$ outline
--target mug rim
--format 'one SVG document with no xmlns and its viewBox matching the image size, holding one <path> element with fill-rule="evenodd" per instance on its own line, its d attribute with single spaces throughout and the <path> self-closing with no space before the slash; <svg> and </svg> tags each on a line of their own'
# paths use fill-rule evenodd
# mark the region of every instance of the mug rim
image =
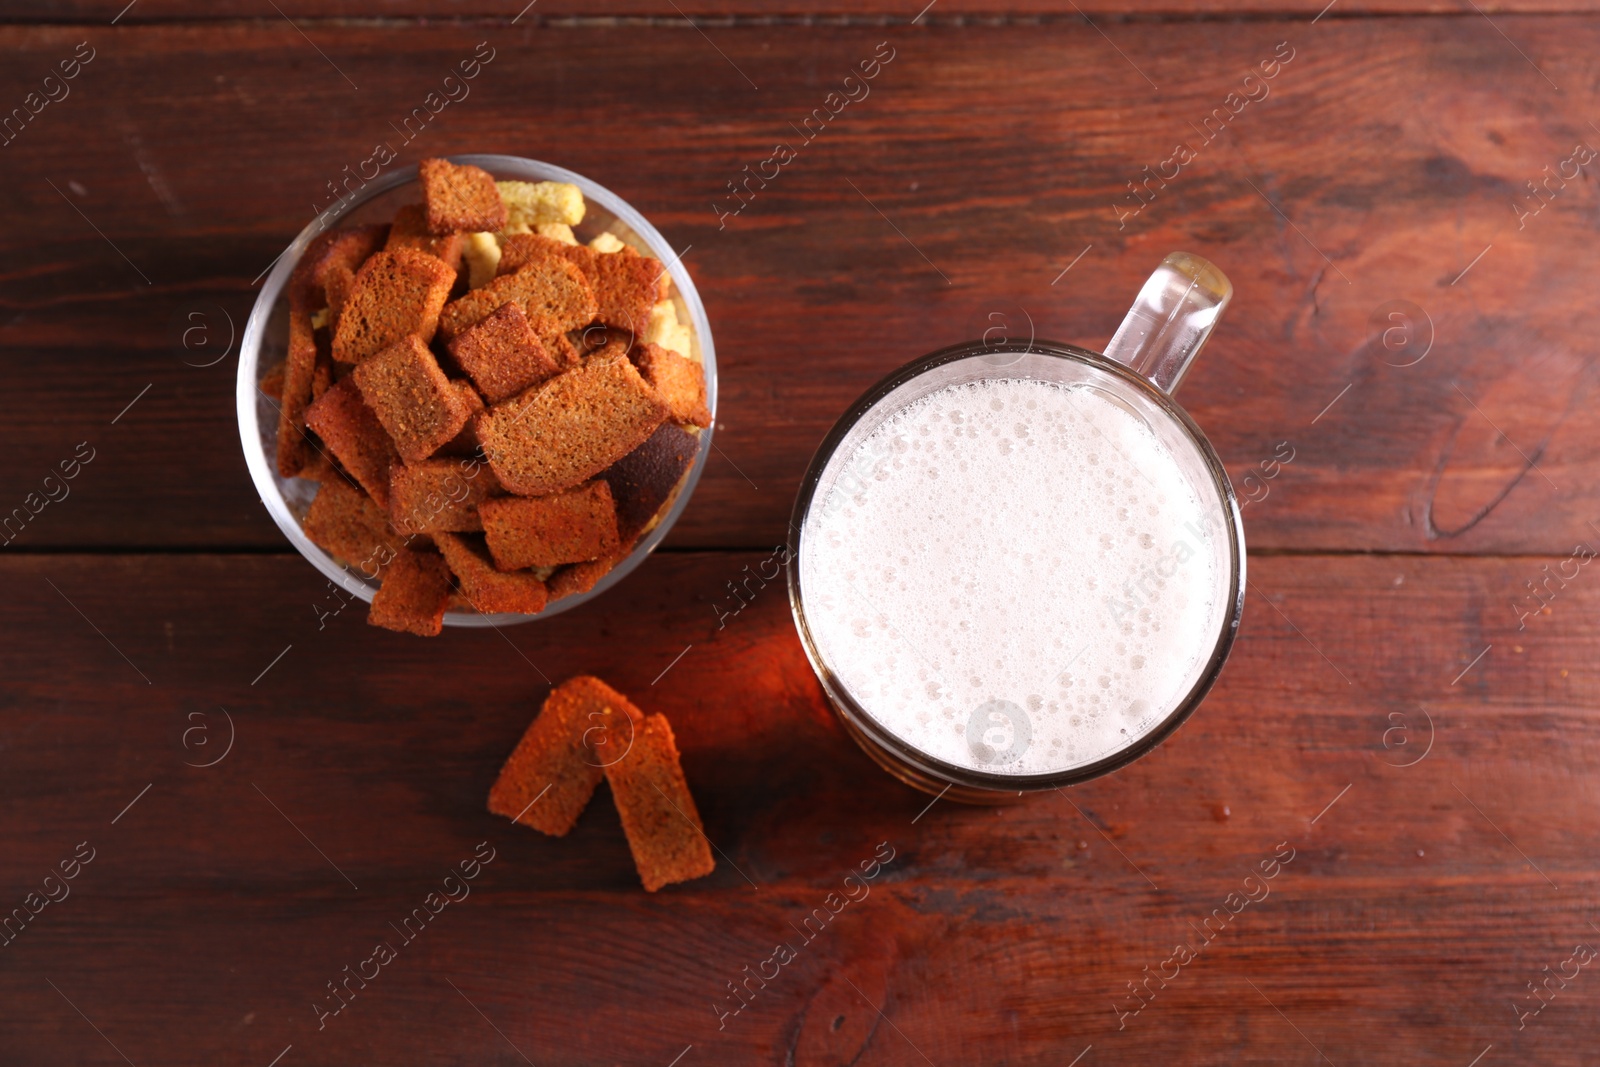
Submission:
<svg viewBox="0 0 1600 1067">
<path fill-rule="evenodd" d="M 1143 375 L 1109 357 L 1075 345 L 1030 338 L 1026 345 L 1014 347 L 979 341 L 951 345 L 898 367 L 869 388 L 841 415 L 819 445 L 803 477 L 790 518 L 793 547 L 786 562 L 790 606 L 805 654 L 835 711 L 859 742 L 863 737 L 922 776 L 982 794 L 1037 791 L 1081 783 L 1118 770 L 1153 750 L 1185 723 L 1213 687 L 1237 637 L 1247 585 L 1245 546 L 1241 510 L 1224 465 L 1202 430 L 1176 400 Z M 888 732 L 855 700 L 822 657 L 807 622 L 800 573 L 800 559 L 805 523 L 823 474 L 846 436 L 870 410 L 897 388 L 943 365 L 988 356 L 1032 354 L 1084 363 L 1121 379 L 1156 404 L 1190 436 L 1225 508 L 1231 567 L 1227 615 L 1202 671 L 1190 689 L 1158 725 L 1127 746 L 1087 764 L 1064 770 L 1015 775 L 978 771 L 939 759 Z"/>
</svg>

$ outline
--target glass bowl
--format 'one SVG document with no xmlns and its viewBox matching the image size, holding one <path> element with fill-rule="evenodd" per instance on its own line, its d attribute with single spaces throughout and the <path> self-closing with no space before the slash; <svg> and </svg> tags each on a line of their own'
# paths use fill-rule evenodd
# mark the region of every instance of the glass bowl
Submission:
<svg viewBox="0 0 1600 1067">
<path fill-rule="evenodd" d="M 414 164 L 367 182 L 325 226 L 315 219 L 295 239 L 272 268 L 255 303 L 243 335 L 236 387 L 237 415 L 244 454 L 253 482 L 269 514 L 296 549 L 331 581 L 370 604 L 379 584 L 347 568 L 305 535 L 301 523 L 318 484 L 301 478 L 284 478 L 278 473 L 275 459 L 278 406 L 257 387 L 265 371 L 278 363 L 287 350 L 288 279 L 310 241 L 328 226 L 387 222 L 401 204 L 421 200 Z M 582 191 L 587 207 L 583 222 L 573 228 L 583 244 L 605 229 L 666 264 L 670 279 L 669 296 L 691 333 L 691 353 L 703 366 L 707 405 L 713 416 L 713 426 L 700 431 L 698 451 L 656 521 L 623 559 L 587 592 L 558 599 L 537 615 L 507 613 L 483 614 L 462 607 L 446 611 L 445 626 L 501 626 L 546 618 L 586 603 L 620 582 L 656 548 L 685 508 L 704 467 L 710 449 L 717 402 L 717 377 L 713 342 L 705 310 L 691 278 L 671 245 L 642 215 L 614 193 L 580 174 L 540 161 L 505 155 L 463 155 L 447 157 L 454 163 L 476 165 L 500 180 L 571 182 Z"/>
</svg>

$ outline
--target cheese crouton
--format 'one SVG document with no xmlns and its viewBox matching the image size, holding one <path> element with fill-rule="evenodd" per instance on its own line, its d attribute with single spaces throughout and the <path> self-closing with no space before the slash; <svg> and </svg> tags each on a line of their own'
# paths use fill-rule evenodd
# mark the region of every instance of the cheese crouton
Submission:
<svg viewBox="0 0 1600 1067">
<path fill-rule="evenodd" d="M 484 231 L 469 234 L 463 250 L 464 263 L 469 273 L 469 288 L 476 289 L 488 284 L 495 277 L 501 254 L 499 242 L 493 233 Z"/>
<path fill-rule="evenodd" d="M 570 226 L 564 223 L 541 223 L 534 227 L 532 231 L 540 235 L 570 245 L 575 245 L 579 243 Z"/>
<path fill-rule="evenodd" d="M 675 306 L 670 299 L 664 299 L 650 308 L 642 340 L 687 357 L 691 356 L 691 332 L 688 326 L 679 322 Z"/>
<path fill-rule="evenodd" d="M 545 181 L 541 182 L 503 181 L 495 183 L 507 210 L 506 224 L 500 228 L 507 232 L 533 232 L 533 228 L 541 223 L 563 223 L 569 226 L 580 224 L 585 214 L 585 205 L 581 191 L 574 184 Z"/>
</svg>

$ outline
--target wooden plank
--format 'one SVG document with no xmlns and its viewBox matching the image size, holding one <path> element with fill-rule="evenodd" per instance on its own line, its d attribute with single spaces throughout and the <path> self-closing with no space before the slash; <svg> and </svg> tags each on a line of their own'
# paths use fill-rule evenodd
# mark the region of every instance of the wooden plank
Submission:
<svg viewBox="0 0 1600 1067">
<path fill-rule="evenodd" d="M 659 557 L 611 595 L 553 624 L 447 635 L 430 644 L 366 628 L 352 608 L 315 629 L 322 582 L 295 557 L 77 556 L 4 560 L 0 623 L 9 643 L 0 782 L 9 908 L 86 839 L 97 858 L 4 952 L 0 1045 L 31 1064 L 121 1062 L 73 1006 L 134 1062 L 267 1062 L 292 1044 L 291 1062 L 492 1062 L 568 1063 L 698 1062 L 893 1063 L 953 1062 L 1066 1063 L 1092 1043 L 1094 1062 L 1313 1062 L 1318 1049 L 1335 1063 L 1468 1062 L 1492 1043 L 1494 1062 L 1583 1063 L 1598 1034 L 1581 977 L 1519 1030 L 1515 1005 L 1580 942 L 1593 944 L 1600 677 L 1593 663 L 1600 589 L 1581 569 L 1520 632 L 1512 599 L 1552 560 L 1295 556 L 1252 559 L 1252 592 L 1239 642 L 1214 694 L 1175 737 L 1137 765 L 1069 792 L 994 809 L 932 804 L 875 769 L 836 727 L 798 645 L 781 588 L 764 589 L 719 632 L 712 604 L 724 582 L 761 554 L 674 554 Z M 542 839 L 483 812 L 488 783 L 552 678 L 593 670 L 672 720 L 719 865 L 712 877 L 649 897 L 640 890 L 603 790 L 568 839 Z M 1296 851 L 1260 901 L 1245 906 L 1174 979 L 1161 962 L 1283 841 Z M 497 853 L 471 890 L 409 946 L 388 931 L 483 840 Z M 868 893 L 808 940 L 794 930 L 883 841 L 896 852 Z M 313 1004 L 382 938 L 399 944 L 399 958 L 320 1030 Z M 722 1029 L 713 1004 L 787 939 L 799 957 Z M 1130 1016 L 1146 966 L 1170 977 Z M 232 715 L 236 741 L 222 758 L 222 706 Z"/>
<path fill-rule="evenodd" d="M 934 24 L 968 19 L 997 20 L 1080 19 L 1083 13 L 1106 18 L 1224 16 L 1271 14 L 1312 19 L 1329 6 L 1326 0 L 1091 0 L 1076 6 L 1063 0 L 940 0 L 936 5 L 880 0 L 690 0 L 676 4 L 655 0 L 518 0 L 482 0 L 469 4 L 448 0 L 380 0 L 376 3 L 359 3 L 354 0 L 285 0 L 275 6 L 294 20 L 391 18 L 476 19 L 499 21 L 540 22 L 565 19 L 648 19 L 668 22 L 690 17 L 715 24 L 737 19 L 912 21 Z M 27 23 L 141 24 L 264 18 L 263 9 L 242 0 L 203 3 L 198 0 L 137 0 L 49 0 L 38 4 L 0 3 L 0 21 Z M 1459 15 L 1472 9 L 1443 0 L 1341 0 L 1327 18 L 1393 14 Z M 1491 0 L 1479 6 L 1487 13 L 1563 13 L 1595 11 L 1593 0 Z"/>
<path fill-rule="evenodd" d="M 1108 39 L 1082 25 L 903 27 L 738 25 L 711 36 L 654 26 L 330 25 L 306 37 L 285 25 L 0 30 L 0 45 L 17 58 L 0 77 L 0 91 L 16 101 L 85 35 L 98 50 L 70 97 L 49 107 L 5 150 L 0 395 L 38 399 L 7 405 L 0 506 L 13 507 L 81 440 L 101 450 L 67 502 L 39 516 L 18 545 L 282 545 L 253 496 L 237 452 L 229 365 L 177 343 L 194 311 L 242 329 L 258 275 L 325 199 L 325 185 L 389 140 L 405 164 L 428 152 L 503 151 L 556 160 L 606 183 L 649 215 L 681 250 L 707 301 L 723 367 L 717 453 L 672 542 L 681 546 L 768 546 L 782 539 L 794 489 L 812 450 L 843 407 L 891 367 L 1004 322 L 1017 332 L 1101 346 L 1146 273 L 1174 247 L 1205 253 L 1232 275 L 1238 297 L 1183 394 L 1239 482 L 1281 450 L 1295 459 L 1270 482 L 1256 474 L 1246 514 L 1252 545 L 1277 549 L 1564 553 L 1600 514 L 1600 487 L 1585 474 L 1599 449 L 1589 357 L 1600 314 L 1587 292 L 1596 227 L 1593 183 L 1567 180 L 1537 216 L 1513 213 L 1519 190 L 1596 136 L 1577 101 L 1600 30 L 1583 18 L 1472 18 L 1115 26 Z M 489 38 L 496 58 L 412 145 L 390 126 Z M 808 145 L 795 127 L 886 39 L 896 58 Z M 1295 58 L 1209 144 L 1196 129 L 1283 41 Z M 800 154 L 737 215 L 727 184 L 769 156 L 776 141 L 800 142 Z M 1393 301 L 1406 301 L 1433 345 L 1391 352 L 1379 346 Z M 1184 141 L 1200 153 L 1168 184 L 1142 177 Z M 1133 179 L 1153 198 L 1134 217 Z"/>
</svg>

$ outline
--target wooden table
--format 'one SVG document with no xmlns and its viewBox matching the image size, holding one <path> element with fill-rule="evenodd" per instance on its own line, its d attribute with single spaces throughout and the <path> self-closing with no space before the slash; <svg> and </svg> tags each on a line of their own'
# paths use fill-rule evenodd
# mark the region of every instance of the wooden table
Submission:
<svg viewBox="0 0 1600 1067">
<path fill-rule="evenodd" d="M 1582 0 L 1078 0 L 756 0 L 484 0 L 59 0 L 2 5 L 0 108 L 56 93 L 1 149 L 0 509 L 39 508 L 1 555 L 0 909 L 22 908 L 64 862 L 77 875 L 0 952 L 0 1063 L 9 1064 L 1177 1064 L 1594 1063 L 1600 977 L 1582 969 L 1597 929 L 1600 575 L 1585 568 L 1599 541 L 1595 162 L 1600 20 Z M 408 165 L 425 155 L 493 151 L 551 160 L 594 177 L 639 207 L 684 253 L 713 321 L 722 375 L 716 454 L 667 546 L 607 598 L 551 622 L 417 640 L 370 628 L 355 607 L 318 623 L 329 589 L 270 524 L 241 462 L 232 397 L 237 341 L 263 269 L 380 141 Z M 876 769 L 835 723 L 799 646 L 780 584 L 718 626 L 728 582 L 773 552 L 810 453 L 842 408 L 891 367 L 994 326 L 1100 347 L 1150 268 L 1178 247 L 1222 264 L 1238 296 L 1182 393 L 1245 496 L 1251 587 L 1241 635 L 1217 689 L 1177 736 L 1134 766 L 1081 787 L 990 810 L 929 802 Z M 708 879 L 645 895 L 610 803 L 595 802 L 570 837 L 550 840 L 485 813 L 487 787 L 554 679 L 594 671 L 672 720 L 719 865 Z M 482 843 L 494 856 L 470 888 L 320 1029 L 316 1004 Z M 885 841 L 895 854 L 871 889 L 719 1029 L 728 992 Z M 1266 858 L 1293 852 L 1276 879 L 1185 963 L 1173 956 Z M 408 144 L 396 129 L 482 41 L 494 57 Z M 795 130 L 878 51 L 893 59 L 807 143 Z M 782 141 L 798 155 L 739 209 L 728 190 Z M 78 55 L 75 79 L 43 81 Z"/>
</svg>

